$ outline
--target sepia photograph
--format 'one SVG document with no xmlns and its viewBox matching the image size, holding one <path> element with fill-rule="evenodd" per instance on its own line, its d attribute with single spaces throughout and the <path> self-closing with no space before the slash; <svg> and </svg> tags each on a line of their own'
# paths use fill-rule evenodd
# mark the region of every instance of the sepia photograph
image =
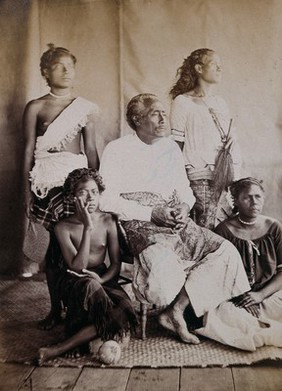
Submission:
<svg viewBox="0 0 282 391">
<path fill-rule="evenodd" d="M 1 53 L 0 100 L 1 239 L 0 278 L 1 303 L 0 320 L 0 391 L 30 390 L 119 391 L 277 391 L 282 390 L 282 47 L 282 0 L 0 0 Z"/>
</svg>

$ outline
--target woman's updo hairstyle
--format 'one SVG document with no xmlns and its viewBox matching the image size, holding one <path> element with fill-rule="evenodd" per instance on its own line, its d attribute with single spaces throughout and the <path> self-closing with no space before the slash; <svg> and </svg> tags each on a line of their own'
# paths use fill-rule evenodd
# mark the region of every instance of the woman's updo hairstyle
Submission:
<svg viewBox="0 0 282 391">
<path fill-rule="evenodd" d="M 62 47 L 55 47 L 54 43 L 50 43 L 47 45 L 49 49 L 43 53 L 40 59 L 40 67 L 41 75 L 45 77 L 44 71 L 45 69 L 49 69 L 54 62 L 59 58 L 63 56 L 69 56 L 72 60 L 75 66 L 77 60 L 75 56 L 67 49 Z"/>
</svg>

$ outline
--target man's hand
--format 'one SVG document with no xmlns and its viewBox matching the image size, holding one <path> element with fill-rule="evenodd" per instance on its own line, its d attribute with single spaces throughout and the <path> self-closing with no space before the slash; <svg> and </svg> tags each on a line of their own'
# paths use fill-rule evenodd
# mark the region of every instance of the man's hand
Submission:
<svg viewBox="0 0 282 391">
<path fill-rule="evenodd" d="M 152 211 L 151 217 L 151 221 L 157 225 L 158 226 L 174 228 L 176 224 L 175 219 L 173 215 L 174 209 L 169 207 L 159 206 L 155 206 Z"/>
<path fill-rule="evenodd" d="M 184 225 L 187 224 L 189 217 L 190 209 L 189 205 L 185 203 L 182 203 L 173 208 L 172 214 L 174 218 L 176 226 L 175 224 L 175 228 L 177 229 L 180 228 Z"/>
</svg>

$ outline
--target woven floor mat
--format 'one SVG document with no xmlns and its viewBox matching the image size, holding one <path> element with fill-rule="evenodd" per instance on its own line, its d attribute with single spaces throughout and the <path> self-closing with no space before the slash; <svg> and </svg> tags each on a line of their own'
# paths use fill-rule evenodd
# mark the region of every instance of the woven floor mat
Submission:
<svg viewBox="0 0 282 391">
<path fill-rule="evenodd" d="M 154 311 L 148 319 L 147 334 L 147 339 L 143 341 L 137 337 L 132 337 L 128 346 L 122 350 L 122 356 L 118 363 L 111 367 L 179 367 L 186 366 L 196 367 L 240 365 L 247 365 L 268 359 L 282 359 L 282 349 L 274 347 L 263 347 L 254 352 L 246 352 L 223 345 L 207 339 L 202 339 L 200 345 L 188 345 L 176 340 L 174 336 L 159 326 Z M 0 327 L 0 336 L 1 340 L 0 351 L 0 362 L 18 362 L 32 364 L 37 356 L 37 352 L 40 347 L 59 342 L 63 339 L 63 324 L 50 331 L 42 331 L 37 329 L 36 322 L 48 313 L 49 305 L 46 283 L 31 280 L 21 281 L 0 281 L 1 306 Z M 84 357 L 71 359 L 60 358 L 47 362 L 45 366 L 102 366 L 94 357 L 89 355 Z"/>
</svg>

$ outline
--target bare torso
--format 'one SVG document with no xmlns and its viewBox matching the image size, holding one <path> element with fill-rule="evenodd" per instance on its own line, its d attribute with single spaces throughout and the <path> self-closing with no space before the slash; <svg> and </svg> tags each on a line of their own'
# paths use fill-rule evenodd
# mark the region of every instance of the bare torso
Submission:
<svg viewBox="0 0 282 391">
<path fill-rule="evenodd" d="M 93 219 L 94 228 L 91 232 L 90 248 L 87 268 L 95 267 L 101 264 L 105 261 L 107 246 L 107 234 L 108 230 L 107 229 L 108 225 L 109 215 L 98 211 Z M 84 225 L 80 222 L 74 214 L 60 223 L 60 229 L 68 232 L 71 241 L 77 251 L 82 240 Z"/>
</svg>

